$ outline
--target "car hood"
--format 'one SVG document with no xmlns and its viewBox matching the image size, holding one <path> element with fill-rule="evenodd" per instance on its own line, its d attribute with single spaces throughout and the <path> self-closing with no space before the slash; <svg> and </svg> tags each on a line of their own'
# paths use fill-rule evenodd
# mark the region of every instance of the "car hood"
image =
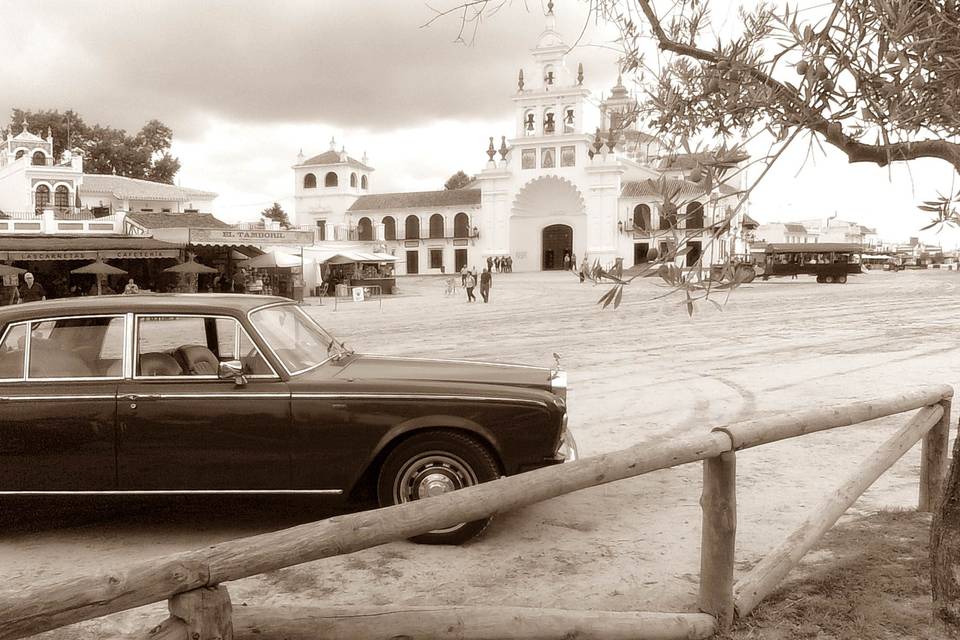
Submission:
<svg viewBox="0 0 960 640">
<path fill-rule="evenodd" d="M 355 355 L 334 377 L 341 379 L 386 379 L 494 384 L 550 390 L 549 370 L 541 367 L 461 360 L 448 360 L 409 358 L 366 355 Z"/>
</svg>

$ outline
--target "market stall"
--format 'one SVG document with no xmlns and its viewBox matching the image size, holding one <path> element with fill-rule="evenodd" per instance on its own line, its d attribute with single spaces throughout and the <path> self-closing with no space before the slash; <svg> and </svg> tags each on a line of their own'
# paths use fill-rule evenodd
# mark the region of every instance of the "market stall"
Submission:
<svg viewBox="0 0 960 640">
<path fill-rule="evenodd" d="M 399 259 L 389 254 L 355 251 L 341 251 L 321 259 L 318 255 L 316 259 L 323 273 L 323 280 L 328 283 L 328 294 L 333 295 L 338 285 L 342 287 L 367 287 L 378 286 L 383 294 L 392 294 L 396 287 L 396 278 L 394 274 L 394 263 Z"/>
<path fill-rule="evenodd" d="M 267 251 L 261 255 L 250 259 L 244 263 L 244 269 L 249 270 L 252 276 L 260 281 L 259 291 L 251 291 L 255 293 L 261 293 L 267 295 L 278 295 L 299 301 L 303 301 L 303 280 L 302 273 L 303 255 L 295 255 L 275 248 Z"/>
</svg>

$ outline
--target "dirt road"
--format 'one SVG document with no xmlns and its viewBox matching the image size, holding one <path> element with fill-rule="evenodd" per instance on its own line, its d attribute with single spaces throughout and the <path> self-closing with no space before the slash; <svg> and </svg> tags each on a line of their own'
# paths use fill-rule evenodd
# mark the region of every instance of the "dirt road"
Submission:
<svg viewBox="0 0 960 640">
<path fill-rule="evenodd" d="M 569 373 L 571 423 L 584 456 L 749 417 L 885 394 L 913 385 L 960 382 L 960 356 L 954 334 L 960 311 L 960 276 L 953 272 L 866 273 L 843 285 L 818 285 L 809 279 L 756 282 L 737 291 L 722 310 L 701 303 L 691 320 L 675 301 L 652 300 L 665 290 L 649 279 L 631 287 L 618 311 L 601 311 L 594 303 L 603 290 L 565 273 L 495 275 L 490 305 L 445 297 L 440 278 L 402 279 L 402 295 L 384 300 L 381 312 L 374 303 L 349 305 L 334 313 L 331 305 L 309 307 L 311 313 L 355 349 L 373 353 L 472 358 L 549 365 L 557 351 Z M 694 603 L 698 570 L 700 466 L 691 465 L 569 495 L 497 518 L 484 537 L 462 548 L 427 548 L 402 542 L 229 584 L 235 602 L 349 605 L 503 604 L 581 609 L 690 609 Z M 0 540 L 0 567 L 6 581 L 61 577 L 283 526 L 305 516 L 239 507 L 206 522 L 200 513 L 151 512 L 72 527 L 6 534 Z M 905 419 L 896 418 L 754 449 L 739 456 L 739 569 L 748 567 L 797 524 L 850 469 Z M 915 505 L 919 455 L 915 448 L 854 507 L 859 510 Z M 97 638 L 148 627 L 165 617 L 164 605 L 154 605 L 42 636 L 49 638 Z"/>
</svg>

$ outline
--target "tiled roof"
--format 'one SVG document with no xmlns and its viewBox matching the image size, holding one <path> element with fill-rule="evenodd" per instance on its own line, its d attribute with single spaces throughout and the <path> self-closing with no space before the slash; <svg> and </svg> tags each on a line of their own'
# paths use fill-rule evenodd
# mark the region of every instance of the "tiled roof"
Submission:
<svg viewBox="0 0 960 640">
<path fill-rule="evenodd" d="M 172 201 L 170 202 L 186 202 L 195 199 L 211 199 L 217 197 L 216 193 L 126 177 L 112 175 L 90 174 L 83 174 L 83 184 L 79 187 L 80 194 L 110 194 L 118 199 Z"/>
<path fill-rule="evenodd" d="M 127 219 L 134 222 L 147 229 L 174 228 L 190 228 L 211 229 L 230 228 L 231 225 L 220 220 L 208 213 L 162 213 L 140 212 L 127 214 Z"/>
<path fill-rule="evenodd" d="M 675 199 L 683 201 L 701 197 L 707 194 L 699 184 L 673 178 L 665 180 L 667 193 L 676 192 Z M 637 182 L 628 182 L 624 184 L 621 193 L 621 197 L 644 197 L 649 196 L 663 198 L 664 194 L 661 191 L 658 181 L 650 179 Z"/>
<path fill-rule="evenodd" d="M 804 234 L 808 232 L 805 226 L 801 224 L 791 223 L 785 223 L 784 226 L 786 231 L 792 233 L 804 233 Z"/>
<path fill-rule="evenodd" d="M 699 163 L 708 162 L 713 160 L 713 154 L 708 152 L 697 152 L 688 154 L 673 154 L 663 157 L 659 165 L 660 169 L 692 169 Z M 746 153 L 741 152 L 731 158 L 732 161 L 740 162 L 749 158 Z"/>
<path fill-rule="evenodd" d="M 745 213 L 743 216 L 742 226 L 747 227 L 751 227 L 755 228 L 760 226 L 758 222 Z"/>
<path fill-rule="evenodd" d="M 479 205 L 481 201 L 481 189 L 456 189 L 434 191 L 389 193 L 360 196 L 348 210 L 353 211 L 371 211 L 375 210 L 455 206 Z"/>
<path fill-rule="evenodd" d="M 300 166 L 340 164 L 345 163 L 340 160 L 340 153 L 334 150 L 330 150 L 321 154 L 312 157 L 304 161 Z M 367 165 L 347 155 L 346 164 L 353 164 L 366 169 L 371 169 Z"/>
</svg>

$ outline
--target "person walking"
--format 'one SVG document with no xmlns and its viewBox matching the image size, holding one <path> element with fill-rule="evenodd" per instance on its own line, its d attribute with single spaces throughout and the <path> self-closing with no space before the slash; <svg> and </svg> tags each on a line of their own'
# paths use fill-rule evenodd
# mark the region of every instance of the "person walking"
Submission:
<svg viewBox="0 0 960 640">
<path fill-rule="evenodd" d="M 466 285 L 466 278 L 469 271 L 466 265 L 464 265 L 461 270 L 461 286 L 465 287 Z"/>
<path fill-rule="evenodd" d="M 484 303 L 488 303 L 489 301 L 490 290 L 492 285 L 492 274 L 490 269 L 485 269 L 480 276 L 480 293 L 483 299 Z"/>
<path fill-rule="evenodd" d="M 41 301 L 46 299 L 46 292 L 44 288 L 40 283 L 35 281 L 34 276 L 30 271 L 23 274 L 24 284 L 19 286 L 19 296 L 21 302 L 26 302 Z"/>
<path fill-rule="evenodd" d="M 474 288 L 476 285 L 476 279 L 472 273 L 467 271 L 464 278 L 464 286 L 466 290 L 467 296 L 467 301 L 472 303 L 476 299 L 473 292 Z"/>
</svg>

